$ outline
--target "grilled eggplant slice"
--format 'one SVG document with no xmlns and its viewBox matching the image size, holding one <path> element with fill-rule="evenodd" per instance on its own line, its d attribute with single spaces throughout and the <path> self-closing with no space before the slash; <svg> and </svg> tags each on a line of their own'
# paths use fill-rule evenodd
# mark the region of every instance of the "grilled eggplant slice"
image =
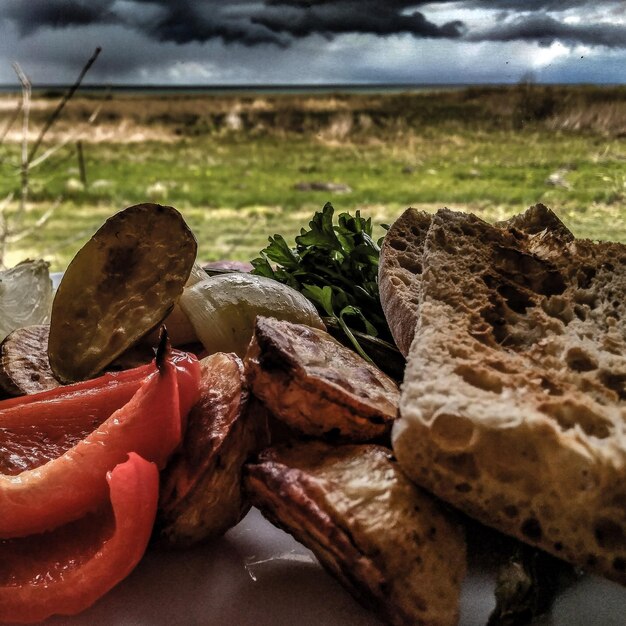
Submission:
<svg viewBox="0 0 626 626">
<path fill-rule="evenodd" d="M 391 624 L 444 626 L 458 623 L 460 586 L 466 569 L 466 547 L 461 527 L 431 496 L 412 484 L 399 469 L 389 450 L 372 444 L 332 446 L 317 440 L 268 449 L 261 454 L 257 462 L 246 467 L 246 486 L 253 502 L 270 521 L 291 534 L 314 552 L 324 567 L 331 573 L 364 605 L 376 611 Z"/>
<path fill-rule="evenodd" d="M 53 302 L 48 352 L 52 371 L 61 382 L 71 382 L 88 378 L 97 374 L 129 347 L 155 327 L 165 318 L 182 292 L 195 260 L 197 247 L 195 238 L 178 211 L 171 207 L 152 204 L 140 204 L 126 209 L 109 218 L 73 259 L 63 276 Z"/>
<path fill-rule="evenodd" d="M 396 383 L 377 368 L 321 330 L 268 317 L 257 317 L 254 335 L 245 358 L 246 376 L 253 393 L 266 405 L 271 413 L 292 427 L 307 435 L 334 437 L 340 439 L 362 442 L 375 439 L 387 434 L 396 415 L 399 392 Z"/>
<path fill-rule="evenodd" d="M 251 506 L 242 491 L 242 469 L 245 461 L 262 446 L 267 444 L 264 413 L 259 404 L 252 402 L 244 386 L 242 361 L 233 354 L 216 353 L 202 360 L 201 398 L 190 412 L 181 450 L 169 462 L 162 476 L 157 533 L 169 544 L 187 546 L 211 537 L 219 536 L 238 522 Z"/>
<path fill-rule="evenodd" d="M 0 388 L 11 396 L 17 396 L 31 394 L 55 388 L 60 384 L 53 375 L 48 360 L 47 351 L 49 328 L 48 324 L 38 324 L 17 329 L 10 333 L 0 345 Z"/>
</svg>

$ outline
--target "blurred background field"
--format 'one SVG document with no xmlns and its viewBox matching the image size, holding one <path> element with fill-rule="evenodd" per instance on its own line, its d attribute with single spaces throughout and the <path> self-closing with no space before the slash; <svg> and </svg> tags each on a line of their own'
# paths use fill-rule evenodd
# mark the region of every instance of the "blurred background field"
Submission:
<svg viewBox="0 0 626 626">
<path fill-rule="evenodd" d="M 227 258 L 250 260 L 265 244 L 269 235 L 279 232 L 291 239 L 328 200 L 338 212 L 360 210 L 378 224 L 391 222 L 408 205 L 433 210 L 442 206 L 471 211 L 487 220 L 502 219 L 540 201 L 554 209 L 577 236 L 626 241 L 626 87 L 549 86 L 529 82 L 507 87 L 475 87 L 411 91 L 279 93 L 269 92 L 211 93 L 86 91 L 72 99 L 47 136 L 40 152 L 53 151 L 44 161 L 31 167 L 23 222 L 7 243 L 6 266 L 28 257 L 46 257 L 54 270 L 61 269 L 106 217 L 128 205 L 148 201 L 176 206 L 184 215 L 198 237 L 200 257 L 204 260 Z M 4 203 L 3 221 L 17 210 L 21 183 L 19 162 L 25 136 L 19 123 L 10 124 L 21 95 L 8 93 L 0 96 L 0 202 Z M 30 146 L 61 94 L 44 92 L 34 94 L 27 139 Z"/>
</svg>

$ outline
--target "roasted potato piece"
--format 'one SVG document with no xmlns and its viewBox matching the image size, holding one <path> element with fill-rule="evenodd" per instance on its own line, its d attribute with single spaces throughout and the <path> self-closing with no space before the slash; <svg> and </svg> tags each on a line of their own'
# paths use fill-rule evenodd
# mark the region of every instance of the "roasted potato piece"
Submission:
<svg viewBox="0 0 626 626">
<path fill-rule="evenodd" d="M 17 396 L 31 394 L 55 388 L 60 384 L 53 375 L 48 360 L 47 351 L 49 328 L 48 324 L 39 324 L 16 329 L 5 338 L 0 345 L 0 386 L 8 395 Z"/>
<path fill-rule="evenodd" d="M 385 374 L 321 330 L 268 317 L 257 317 L 254 335 L 245 358 L 246 377 L 253 392 L 268 408 L 271 413 L 292 427 L 308 435 L 317 436 L 331 436 L 354 441 L 368 441 L 386 434 L 396 416 L 399 393 L 397 385 Z"/>
<path fill-rule="evenodd" d="M 51 367 L 56 377 L 64 383 L 93 377 L 165 318 L 182 292 L 195 260 L 197 245 L 194 237 L 177 209 L 154 204 L 140 204 L 126 209 L 109 218 L 73 259 L 63 276 L 53 302 L 48 353 Z"/>
<path fill-rule="evenodd" d="M 256 463 L 247 465 L 245 482 L 253 503 L 271 521 L 292 535 L 315 553 L 322 564 L 363 604 L 377 611 L 385 620 L 395 624 L 441 626 L 458 623 L 460 585 L 466 570 L 466 550 L 462 529 L 434 498 L 411 483 L 399 469 L 389 450 L 375 445 L 344 445 L 334 447 L 324 443 L 311 441 L 265 450 Z"/>
<path fill-rule="evenodd" d="M 233 354 L 216 353 L 202 360 L 201 398 L 189 414 L 187 427 L 181 449 L 170 461 L 162 474 L 157 533 L 170 544 L 189 545 L 210 537 L 221 535 L 240 520 L 249 509 L 249 502 L 242 492 L 242 468 L 245 461 L 263 445 L 267 445 L 265 415 L 259 404 L 252 402 L 244 386 L 243 367 L 240 359 Z"/>
</svg>

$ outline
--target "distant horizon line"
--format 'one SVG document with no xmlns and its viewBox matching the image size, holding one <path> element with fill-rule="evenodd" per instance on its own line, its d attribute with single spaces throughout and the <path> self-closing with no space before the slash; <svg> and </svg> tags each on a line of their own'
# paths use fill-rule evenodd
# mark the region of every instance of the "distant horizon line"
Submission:
<svg viewBox="0 0 626 626">
<path fill-rule="evenodd" d="M 404 89 L 487 87 L 506 87 L 518 85 L 525 81 L 490 82 L 445 83 L 409 82 L 370 82 L 316 83 L 255 83 L 187 84 L 130 83 L 84 83 L 80 86 L 80 90 L 109 90 L 183 90 L 190 91 L 213 90 L 251 91 L 260 90 L 301 90 L 356 89 Z M 626 86 L 626 83 L 570 81 L 556 82 L 530 81 L 534 84 L 549 86 Z M 32 90 L 37 91 L 59 89 L 69 89 L 73 83 L 42 83 L 33 85 Z M 0 91 L 21 91 L 20 85 L 13 83 L 0 83 Z"/>
</svg>

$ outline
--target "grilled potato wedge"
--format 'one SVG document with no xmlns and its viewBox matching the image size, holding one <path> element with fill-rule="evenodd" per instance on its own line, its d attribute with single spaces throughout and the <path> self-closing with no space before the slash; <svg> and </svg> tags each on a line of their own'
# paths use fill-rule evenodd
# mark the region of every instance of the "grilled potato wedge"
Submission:
<svg viewBox="0 0 626 626">
<path fill-rule="evenodd" d="M 324 567 L 332 574 L 364 605 L 376 611 L 391 624 L 442 626 L 458 623 L 460 585 L 466 569 L 466 547 L 461 527 L 441 507 L 435 499 L 412 484 L 399 469 L 389 450 L 371 444 L 333 446 L 317 440 L 268 449 L 261 454 L 258 462 L 247 465 L 245 482 L 253 503 L 272 522 L 289 533 L 314 552 Z"/>
<path fill-rule="evenodd" d="M 55 388 L 60 384 L 53 375 L 48 360 L 47 351 L 49 328 L 48 324 L 38 324 L 17 329 L 10 333 L 0 345 L 0 388 L 9 395 L 16 396 L 31 394 Z"/>
<path fill-rule="evenodd" d="M 155 204 L 140 204 L 126 209 L 109 218 L 73 259 L 63 276 L 53 302 L 48 352 L 51 369 L 61 382 L 72 382 L 94 376 L 165 318 L 182 292 L 195 260 L 197 247 L 195 238 L 178 211 L 174 208 Z"/>
<path fill-rule="evenodd" d="M 264 403 L 273 415 L 306 435 L 331 437 L 360 442 L 372 440 L 387 434 L 396 415 L 399 393 L 397 385 L 385 374 L 321 330 L 268 317 L 257 317 L 254 335 L 245 358 L 246 377 L 253 393 Z"/>
<path fill-rule="evenodd" d="M 245 461 L 263 445 L 267 445 L 264 412 L 258 403 L 252 402 L 244 386 L 242 361 L 233 354 L 216 353 L 202 360 L 201 398 L 189 414 L 187 426 L 181 449 L 169 462 L 162 474 L 157 533 L 168 543 L 181 546 L 191 545 L 205 539 L 221 535 L 240 520 L 249 509 L 249 502 L 242 492 L 242 469 Z"/>
</svg>

